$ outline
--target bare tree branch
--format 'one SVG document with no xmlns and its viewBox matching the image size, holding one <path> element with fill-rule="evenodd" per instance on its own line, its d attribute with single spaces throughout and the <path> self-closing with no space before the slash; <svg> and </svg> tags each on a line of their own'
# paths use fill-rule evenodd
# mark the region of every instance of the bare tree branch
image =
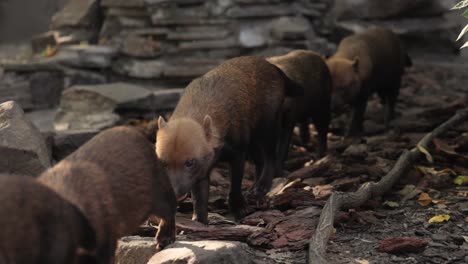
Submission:
<svg viewBox="0 0 468 264">
<path fill-rule="evenodd" d="M 326 248 L 329 238 L 334 232 L 333 222 L 339 211 L 358 207 L 362 205 L 371 198 L 380 196 L 391 189 L 395 182 L 410 169 L 417 159 L 423 155 L 417 147 L 410 150 L 405 150 L 400 156 L 393 168 L 378 182 L 368 182 L 363 184 L 356 192 L 348 193 L 337 192 L 332 194 L 323 209 L 319 221 L 316 231 L 309 244 L 309 255 L 308 264 L 322 264 L 329 263 L 326 258 Z M 464 109 L 458 111 L 454 116 L 423 137 L 418 144 L 418 145 L 427 150 L 431 147 L 433 139 L 439 136 L 453 127 L 457 126 L 468 120 L 468 109 Z"/>
</svg>

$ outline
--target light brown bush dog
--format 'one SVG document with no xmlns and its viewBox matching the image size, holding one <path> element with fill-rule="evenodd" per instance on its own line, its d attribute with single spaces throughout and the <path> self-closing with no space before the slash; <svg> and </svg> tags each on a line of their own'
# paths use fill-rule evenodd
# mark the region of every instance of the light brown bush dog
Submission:
<svg viewBox="0 0 468 264">
<path fill-rule="evenodd" d="M 246 56 L 231 59 L 190 83 L 186 89 L 168 122 L 162 118 L 158 119 L 159 127 L 156 143 L 156 151 L 159 158 L 165 163 L 177 197 L 182 198 L 191 190 L 194 203 L 194 220 L 207 224 L 209 185 L 209 177 L 212 167 L 219 161 L 228 161 L 231 169 L 231 184 L 229 196 L 229 206 L 236 219 L 243 218 L 246 207 L 241 191 L 241 186 L 246 156 L 253 157 L 258 170 L 255 194 L 261 197 L 271 188 L 272 178 L 278 173 L 276 169 L 278 160 L 276 150 L 281 130 L 281 109 L 285 96 L 301 91 L 287 92 L 285 79 L 282 72 L 264 59 Z"/>
<path fill-rule="evenodd" d="M 170 182 L 164 170 L 156 157 L 154 147 L 143 134 L 130 127 L 116 127 L 104 131 L 93 138 L 73 153 L 52 168 L 43 173 L 37 180 L 54 190 L 81 210 L 87 218 L 96 233 L 97 245 L 97 256 L 101 264 L 112 262 L 118 238 L 133 233 L 149 216 L 156 216 L 161 219 L 159 230 L 156 237 L 159 247 L 163 247 L 175 241 L 175 217 L 177 202 Z"/>
<path fill-rule="evenodd" d="M 394 110 L 401 84 L 401 78 L 404 72 L 404 66 L 411 66 L 411 61 L 404 50 L 400 41 L 396 35 L 389 30 L 378 27 L 374 27 L 361 34 L 352 35 L 343 39 L 340 43 L 335 54 L 327 60 L 327 64 L 330 70 L 333 82 L 332 107 L 336 109 L 346 104 L 350 104 L 354 107 L 351 123 L 347 135 L 352 136 L 362 133 L 363 120 L 368 98 L 372 93 L 377 92 L 385 105 L 385 123 L 387 130 L 394 115 Z"/>
<path fill-rule="evenodd" d="M 280 155 L 284 161 L 287 157 L 291 135 L 296 122 L 300 124 L 300 134 L 302 142 L 306 143 L 310 140 L 309 125 L 310 118 L 317 129 L 318 137 L 318 152 L 319 156 L 323 156 L 327 150 L 327 136 L 331 113 L 330 107 L 331 99 L 331 76 L 328 68 L 323 58 L 315 52 L 304 50 L 294 50 L 285 55 L 268 58 L 267 60 L 275 65 L 284 72 L 286 76 L 304 89 L 304 96 L 293 98 L 286 98 L 284 105 L 284 121 L 283 140 L 286 140 L 285 149 L 280 150 Z"/>
<path fill-rule="evenodd" d="M 86 252 L 93 252 L 95 245 L 94 233 L 87 220 L 79 210 L 52 190 L 40 184 L 31 177 L 23 176 L 0 175 L 0 264 L 32 264 L 36 263 L 61 264 L 65 263 L 76 264 L 95 263 L 92 255 L 86 255 Z"/>
</svg>

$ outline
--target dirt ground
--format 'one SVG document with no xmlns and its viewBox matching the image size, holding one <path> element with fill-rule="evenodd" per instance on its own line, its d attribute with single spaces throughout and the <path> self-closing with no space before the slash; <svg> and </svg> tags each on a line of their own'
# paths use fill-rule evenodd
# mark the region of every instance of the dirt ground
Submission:
<svg viewBox="0 0 468 264">
<path fill-rule="evenodd" d="M 324 168 L 307 173 L 302 181 L 291 177 L 277 178 L 267 204 L 259 204 L 255 201 L 249 201 L 252 214 L 248 216 L 240 223 L 234 223 L 228 213 L 226 198 L 229 184 L 228 171 L 221 166 L 211 177 L 210 202 L 210 227 L 205 227 L 189 220 L 192 208 L 190 198 L 180 204 L 178 221 L 179 239 L 207 239 L 234 240 L 247 242 L 260 258 L 259 263 L 306 263 L 308 241 L 314 233 L 322 207 L 331 191 L 354 191 L 364 182 L 377 181 L 389 171 L 404 149 L 411 149 L 428 132 L 452 116 L 457 110 L 468 106 L 468 65 L 436 61 L 432 63 L 417 63 L 405 74 L 397 108 L 397 116 L 393 123 L 394 130 L 384 133 L 382 106 L 376 97 L 369 101 L 364 128 L 366 135 L 351 142 L 343 140 L 343 129 L 348 120 L 346 115 L 334 118 L 329 136 L 329 161 Z M 392 188 L 391 192 L 380 199 L 370 201 L 363 207 L 341 213 L 335 224 L 336 232 L 328 245 L 328 258 L 333 263 L 468 263 L 468 187 L 456 185 L 454 181 L 459 175 L 468 175 L 468 122 L 438 139 L 435 150 L 431 150 L 434 163 L 422 160 Z M 291 173 L 316 164 L 314 142 L 306 146 L 293 146 L 285 167 Z M 398 253 L 383 253 L 379 246 L 383 240 L 396 237 L 408 237 L 424 244 L 417 248 L 404 248 Z M 245 191 L 252 186 L 254 168 L 246 165 Z M 438 215 L 449 215 L 450 220 L 439 223 L 429 223 L 429 219 Z M 419 201 L 422 192 L 426 201 Z"/>
</svg>

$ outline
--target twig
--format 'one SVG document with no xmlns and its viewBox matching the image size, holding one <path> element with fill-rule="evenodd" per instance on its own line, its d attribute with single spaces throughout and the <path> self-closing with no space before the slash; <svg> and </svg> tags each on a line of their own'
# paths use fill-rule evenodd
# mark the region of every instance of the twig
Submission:
<svg viewBox="0 0 468 264">
<path fill-rule="evenodd" d="M 380 196 L 389 190 L 398 179 L 407 172 L 415 161 L 420 158 L 422 154 L 419 149 L 416 147 L 410 150 L 405 150 L 400 156 L 393 168 L 378 182 L 368 182 L 363 184 L 356 192 L 348 193 L 337 192 L 332 194 L 323 209 L 319 221 L 316 231 L 309 244 L 309 253 L 308 264 L 316 264 L 329 263 L 326 258 L 326 248 L 328 240 L 334 231 L 333 222 L 339 211 L 357 207 L 362 205 L 371 198 Z M 424 149 L 430 149 L 433 139 L 439 136 L 453 127 L 457 126 L 468 120 L 468 109 L 464 109 L 458 111 L 454 116 L 436 128 L 431 132 L 427 134 L 419 141 L 418 145 Z"/>
</svg>

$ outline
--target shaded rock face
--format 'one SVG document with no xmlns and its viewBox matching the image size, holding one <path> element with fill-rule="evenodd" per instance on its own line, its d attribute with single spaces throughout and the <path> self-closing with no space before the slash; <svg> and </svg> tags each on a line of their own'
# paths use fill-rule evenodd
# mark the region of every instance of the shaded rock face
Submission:
<svg viewBox="0 0 468 264">
<path fill-rule="evenodd" d="M 405 16 L 436 15 L 440 15 L 446 10 L 440 0 L 414 0 L 410 1 L 402 0 L 336 0 L 335 7 L 337 19 L 341 20 L 352 19 L 378 19 L 400 17 Z"/>
<path fill-rule="evenodd" d="M 125 237 L 120 240 L 118 244 L 115 256 L 116 264 L 126 264 L 143 263 L 147 263 L 156 252 L 156 242 L 154 238 L 146 237 L 132 236 L 130 237 Z"/>
<path fill-rule="evenodd" d="M 99 0 L 71 0 L 62 10 L 53 16 L 51 25 L 50 26 L 51 29 L 57 29 L 69 27 L 92 27 L 98 20 L 98 15 L 97 11 L 99 7 Z"/>
<path fill-rule="evenodd" d="M 0 104 L 0 171 L 6 173 L 35 176 L 41 173 L 42 171 L 51 166 L 51 158 L 44 139 L 39 131 L 25 116 L 23 111 L 19 105 L 12 101 Z"/>
<path fill-rule="evenodd" d="M 172 109 L 175 105 L 180 97 L 183 89 L 174 89 L 159 91 L 153 91 L 136 85 L 125 83 L 113 83 L 111 84 L 89 85 L 82 85 L 74 86 L 66 90 L 62 95 L 60 105 L 54 121 L 54 127 L 56 131 L 73 130 L 100 130 L 114 125 L 120 120 L 120 116 L 114 111 L 123 112 L 127 110 L 142 112 L 162 111 Z"/>
</svg>

